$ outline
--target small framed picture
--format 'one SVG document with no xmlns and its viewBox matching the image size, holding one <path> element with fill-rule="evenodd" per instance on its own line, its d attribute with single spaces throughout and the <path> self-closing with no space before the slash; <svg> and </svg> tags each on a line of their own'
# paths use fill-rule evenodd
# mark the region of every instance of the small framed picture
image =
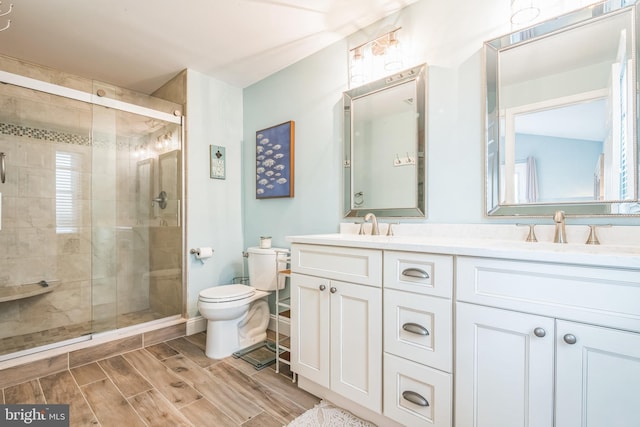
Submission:
<svg viewBox="0 0 640 427">
<path fill-rule="evenodd" d="M 272 127 L 256 131 L 256 199 L 294 197 L 294 121 L 289 121 Z"/>
<path fill-rule="evenodd" d="M 215 179 L 225 179 L 226 175 L 226 164 L 225 147 L 220 146 L 210 145 L 210 178 Z"/>
</svg>

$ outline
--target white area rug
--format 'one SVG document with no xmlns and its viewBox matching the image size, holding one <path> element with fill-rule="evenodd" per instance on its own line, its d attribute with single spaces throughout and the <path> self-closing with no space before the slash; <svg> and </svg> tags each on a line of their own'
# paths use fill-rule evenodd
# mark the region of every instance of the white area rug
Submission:
<svg viewBox="0 0 640 427">
<path fill-rule="evenodd" d="M 323 400 L 313 408 L 308 410 L 304 413 L 292 421 L 287 427 L 377 427 L 373 424 L 359 418 L 345 410 L 335 406 L 329 402 Z"/>
</svg>

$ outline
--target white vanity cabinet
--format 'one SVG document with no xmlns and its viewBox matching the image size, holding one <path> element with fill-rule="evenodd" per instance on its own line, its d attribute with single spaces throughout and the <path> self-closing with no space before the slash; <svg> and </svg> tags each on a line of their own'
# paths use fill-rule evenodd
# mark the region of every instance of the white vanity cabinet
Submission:
<svg viewBox="0 0 640 427">
<path fill-rule="evenodd" d="M 291 322 L 292 370 L 298 374 L 301 385 L 308 380 L 377 413 L 382 411 L 382 251 L 377 250 L 294 244 L 292 248 L 291 300 L 292 304 Z"/>
<path fill-rule="evenodd" d="M 399 251 L 384 251 L 384 321 L 384 415 L 406 426 L 426 426 L 451 427 L 452 417 L 452 361 L 453 357 L 452 346 L 453 327 L 452 314 L 453 256 Z"/>
<path fill-rule="evenodd" d="M 640 417 L 640 333 L 640 270 L 515 261 L 457 256 L 456 351 L 455 389 L 456 393 L 455 427 L 563 427 L 636 426 Z"/>
</svg>

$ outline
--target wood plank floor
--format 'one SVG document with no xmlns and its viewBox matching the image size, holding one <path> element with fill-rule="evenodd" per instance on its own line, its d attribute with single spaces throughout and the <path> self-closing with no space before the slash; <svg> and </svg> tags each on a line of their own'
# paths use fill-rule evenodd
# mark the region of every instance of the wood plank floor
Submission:
<svg viewBox="0 0 640 427">
<path fill-rule="evenodd" d="M 70 405 L 70 425 L 114 427 L 127 426 L 262 427 L 279 427 L 286 424 L 319 402 L 318 398 L 299 389 L 286 374 L 276 374 L 272 366 L 258 371 L 246 362 L 232 357 L 219 361 L 211 360 L 204 355 L 205 333 L 174 339 L 118 355 L 24 383 L 2 389 L 0 403 L 61 403 Z"/>
</svg>

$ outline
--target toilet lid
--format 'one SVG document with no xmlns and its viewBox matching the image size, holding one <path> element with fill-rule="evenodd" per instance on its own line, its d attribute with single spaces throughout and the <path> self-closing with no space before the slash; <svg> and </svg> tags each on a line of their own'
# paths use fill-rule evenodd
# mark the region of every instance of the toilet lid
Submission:
<svg viewBox="0 0 640 427">
<path fill-rule="evenodd" d="M 255 293 L 255 289 L 249 286 L 238 284 L 232 284 L 228 285 L 224 285 L 210 288 L 204 290 L 199 293 L 199 298 L 201 301 L 212 302 L 224 302 L 237 300 L 246 298 L 251 296 Z"/>
</svg>

